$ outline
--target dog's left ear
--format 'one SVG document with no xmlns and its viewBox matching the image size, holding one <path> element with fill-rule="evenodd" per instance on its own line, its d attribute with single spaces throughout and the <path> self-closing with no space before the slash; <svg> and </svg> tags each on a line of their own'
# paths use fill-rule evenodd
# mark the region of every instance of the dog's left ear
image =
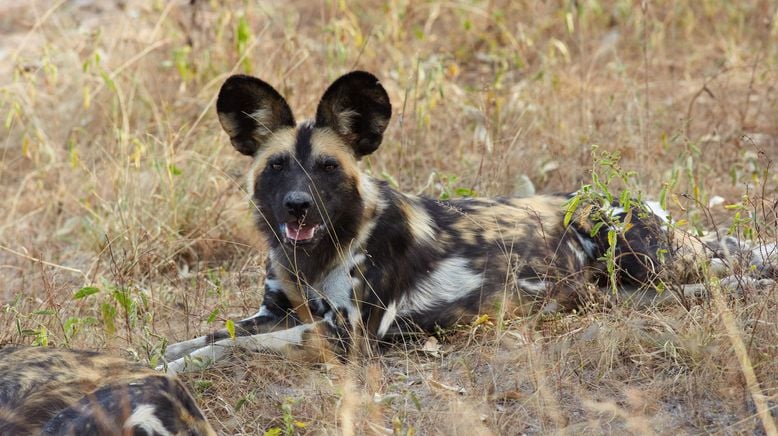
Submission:
<svg viewBox="0 0 778 436">
<path fill-rule="evenodd" d="M 369 73 L 361 71 L 355 71 L 339 77 L 325 92 L 318 106 L 316 114 L 316 127 L 328 127 L 337 133 L 354 151 L 357 158 L 370 154 L 376 150 L 381 143 L 383 135 L 391 116 L 391 105 L 388 95 L 375 76 Z"/>
</svg>

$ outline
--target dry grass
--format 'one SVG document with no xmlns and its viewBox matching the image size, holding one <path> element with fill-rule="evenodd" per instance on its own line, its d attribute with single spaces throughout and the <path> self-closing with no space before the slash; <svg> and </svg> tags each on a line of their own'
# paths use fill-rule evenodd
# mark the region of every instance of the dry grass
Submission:
<svg viewBox="0 0 778 436">
<path fill-rule="evenodd" d="M 109 350 L 154 362 L 165 339 L 179 340 L 223 326 L 224 320 L 252 313 L 259 305 L 264 251 L 255 235 L 241 183 L 248 162 L 232 150 L 216 122 L 213 100 L 221 82 L 232 72 L 251 72 L 279 87 L 299 116 L 311 116 L 324 87 L 338 75 L 358 67 L 381 76 L 396 110 L 382 149 L 364 167 L 407 190 L 437 196 L 469 189 L 481 195 L 521 193 L 524 175 L 542 192 L 566 191 L 591 182 L 591 170 L 600 168 L 591 148 L 622 153 L 621 167 L 639 172 L 620 185 L 654 198 L 664 189 L 677 217 L 691 226 L 708 229 L 732 225 L 743 235 L 774 241 L 778 147 L 778 13 L 772 1 L 534 2 L 485 1 L 243 2 L 36 2 L 0 0 L 0 196 L 0 343 L 32 343 Z M 740 298 L 725 295 L 701 305 L 645 311 L 596 308 L 552 319 L 519 319 L 457 328 L 440 337 L 440 349 L 411 340 L 339 368 L 295 365 L 273 356 L 240 355 L 231 363 L 185 377 L 217 429 L 224 433 L 442 434 L 591 433 L 761 433 L 775 419 L 778 396 L 778 296 L 774 288 L 759 292 L 747 289 Z M 84 286 L 99 291 L 79 299 L 72 298 Z M 754 397 L 773 414 L 759 417 Z M 723 196 L 725 204 L 704 207 L 713 196 Z"/>
</svg>

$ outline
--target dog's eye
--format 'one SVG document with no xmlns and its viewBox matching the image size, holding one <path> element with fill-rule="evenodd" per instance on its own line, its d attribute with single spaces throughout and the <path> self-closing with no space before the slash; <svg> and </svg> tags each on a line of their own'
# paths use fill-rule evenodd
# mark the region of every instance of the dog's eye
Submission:
<svg viewBox="0 0 778 436">
<path fill-rule="evenodd" d="M 328 161 L 321 164 L 322 167 L 324 171 L 328 172 L 332 172 L 338 168 L 338 164 L 336 162 L 332 161 Z"/>
<path fill-rule="evenodd" d="M 280 163 L 271 163 L 270 166 L 274 171 L 280 171 L 283 169 L 283 165 Z"/>
</svg>

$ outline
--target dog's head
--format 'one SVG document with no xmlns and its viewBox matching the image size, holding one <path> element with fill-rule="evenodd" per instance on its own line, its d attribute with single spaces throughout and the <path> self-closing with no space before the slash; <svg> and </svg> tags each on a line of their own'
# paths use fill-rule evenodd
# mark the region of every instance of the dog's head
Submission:
<svg viewBox="0 0 778 436">
<path fill-rule="evenodd" d="M 365 208 L 372 194 L 357 166 L 357 161 L 378 149 L 391 115 L 391 106 L 387 93 L 374 75 L 356 70 L 340 77 L 326 91 L 318 104 L 315 120 L 297 124 L 288 103 L 273 87 L 255 77 L 236 75 L 228 78 L 221 88 L 217 102 L 219 121 L 238 151 L 255 159 L 249 178 L 250 189 L 258 212 L 258 224 L 273 245 L 304 246 L 307 251 L 316 251 L 318 246 L 346 243 L 356 236 L 364 220 Z"/>
</svg>

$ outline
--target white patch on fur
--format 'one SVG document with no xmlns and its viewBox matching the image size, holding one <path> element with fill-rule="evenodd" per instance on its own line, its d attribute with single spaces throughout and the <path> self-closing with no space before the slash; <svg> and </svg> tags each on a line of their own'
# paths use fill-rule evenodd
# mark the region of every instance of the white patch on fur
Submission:
<svg viewBox="0 0 778 436">
<path fill-rule="evenodd" d="M 378 338 L 382 338 L 387 332 L 396 319 L 397 313 L 397 303 L 392 301 L 386 309 L 380 323 L 377 333 Z"/>
<path fill-rule="evenodd" d="M 271 278 L 267 278 L 264 283 L 264 286 L 270 288 L 270 289 L 279 290 L 279 291 L 283 289 L 282 283 L 280 280 Z"/>
<path fill-rule="evenodd" d="M 595 242 L 591 238 L 588 234 L 586 235 L 580 233 L 574 229 L 573 230 L 584 251 L 589 258 L 595 258 L 597 255 L 597 246 Z"/>
<path fill-rule="evenodd" d="M 153 405 L 145 404 L 139 404 L 124 423 L 123 428 L 127 430 L 138 429 L 142 429 L 148 434 L 164 436 L 172 436 L 172 433 L 170 433 L 161 421 L 155 414 L 156 410 Z"/>
<path fill-rule="evenodd" d="M 232 339 L 225 339 L 210 345 L 207 345 L 187 354 L 182 357 L 167 363 L 167 373 L 173 375 L 183 372 L 200 369 L 220 360 L 227 354 L 226 344 L 232 344 Z"/>
<path fill-rule="evenodd" d="M 258 132 L 261 135 L 266 135 L 271 133 L 271 127 L 273 120 L 273 111 L 267 108 L 260 107 L 255 111 L 247 115 L 251 118 L 256 121 L 260 129 L 264 129 L 264 131 Z"/>
<path fill-rule="evenodd" d="M 519 279 L 517 282 L 518 286 L 523 290 L 534 295 L 539 295 L 545 293 L 548 288 L 546 281 L 539 279 Z"/>
<path fill-rule="evenodd" d="M 656 201 L 646 201 L 642 203 L 646 210 L 657 217 L 663 222 L 668 222 L 669 213 Z M 619 206 L 614 207 L 605 205 L 603 208 L 608 216 L 615 217 L 620 215 L 626 213 L 626 211 L 623 207 Z"/>
<path fill-rule="evenodd" d="M 644 201 L 645 206 L 650 212 L 656 216 L 663 222 L 668 222 L 668 218 L 670 215 L 665 209 L 661 207 L 660 203 L 655 201 Z"/>
<path fill-rule="evenodd" d="M 238 134 L 239 128 L 238 124 L 232 115 L 228 113 L 218 113 L 218 118 L 222 127 L 228 135 L 230 137 L 236 136 Z"/>
<path fill-rule="evenodd" d="M 240 321 L 245 321 L 260 317 L 266 316 L 270 316 L 272 314 L 271 313 L 264 304 L 262 304 L 257 312 L 253 315 L 243 319 Z"/>
<path fill-rule="evenodd" d="M 354 121 L 360 114 L 356 111 L 352 109 L 347 109 L 337 112 L 336 117 L 336 128 L 339 133 L 345 135 L 352 133 L 352 129 Z"/>
<path fill-rule="evenodd" d="M 574 253 L 577 259 L 581 265 L 585 265 L 587 261 L 587 256 L 585 252 L 580 248 L 575 245 L 572 240 L 568 240 L 567 245 L 570 252 Z"/>
<path fill-rule="evenodd" d="M 386 200 L 380 195 L 378 186 L 373 179 L 363 174 L 357 181 L 357 187 L 359 194 L 365 205 L 365 211 L 368 213 L 372 212 L 375 216 L 380 215 L 386 207 Z M 377 220 L 370 220 L 368 224 L 361 229 L 356 239 L 356 246 L 364 244 L 367 240 Z"/>
<path fill-rule="evenodd" d="M 468 295 L 482 285 L 482 274 L 476 274 L 468 266 L 468 259 L 460 257 L 452 257 L 443 260 L 429 276 L 418 284 L 405 295 L 399 305 L 401 314 L 412 313 L 418 313 L 433 309 L 439 306 L 452 303 Z"/>
<path fill-rule="evenodd" d="M 312 324 L 305 324 L 286 329 L 268 333 L 246 336 L 236 337 L 235 340 L 229 339 L 219 341 L 214 345 L 221 346 L 234 346 L 253 351 L 274 351 L 279 352 L 291 345 L 301 345 L 304 333 L 311 330 Z"/>
<path fill-rule="evenodd" d="M 361 253 L 351 253 L 346 255 L 347 259 L 337 265 L 319 282 L 318 287 L 319 297 L 328 301 L 331 307 L 341 310 L 345 310 L 352 326 L 359 322 L 359 311 L 353 302 L 353 290 L 355 282 L 353 277 L 351 277 L 350 272 L 353 267 L 362 263 L 367 257 Z"/>
</svg>

